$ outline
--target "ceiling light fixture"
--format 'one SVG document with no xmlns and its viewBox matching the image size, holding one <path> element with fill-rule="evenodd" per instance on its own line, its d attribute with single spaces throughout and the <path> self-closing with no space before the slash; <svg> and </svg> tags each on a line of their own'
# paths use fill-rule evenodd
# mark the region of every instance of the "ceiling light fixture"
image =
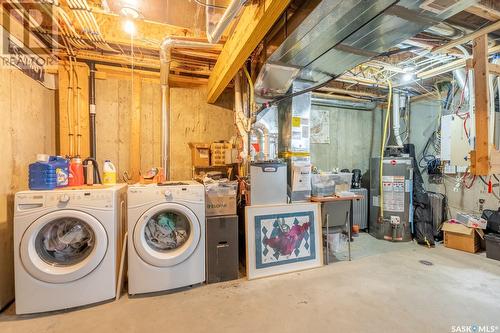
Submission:
<svg viewBox="0 0 500 333">
<path fill-rule="evenodd" d="M 120 15 L 127 18 L 133 19 L 137 19 L 141 18 L 140 6 L 137 0 L 125 0 L 120 2 Z"/>
<path fill-rule="evenodd" d="M 403 67 L 403 69 L 402 82 L 408 82 L 414 80 L 415 77 L 416 67 L 415 65 L 407 65 Z"/>
<path fill-rule="evenodd" d="M 124 21 L 123 26 L 123 30 L 128 34 L 132 36 L 134 36 L 136 32 L 136 28 L 135 24 L 132 20 L 128 19 Z"/>
<path fill-rule="evenodd" d="M 406 72 L 408 73 L 403 74 L 402 79 L 403 82 L 408 82 L 413 80 L 414 78 L 414 73 L 410 72 Z"/>
</svg>

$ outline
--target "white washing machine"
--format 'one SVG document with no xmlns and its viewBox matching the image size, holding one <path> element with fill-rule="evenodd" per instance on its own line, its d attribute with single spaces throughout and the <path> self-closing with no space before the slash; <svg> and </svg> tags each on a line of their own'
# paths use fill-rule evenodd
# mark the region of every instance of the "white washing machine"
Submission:
<svg viewBox="0 0 500 333">
<path fill-rule="evenodd" d="M 205 193 L 204 186 L 194 181 L 168 182 L 164 185 L 142 185 L 128 186 L 128 290 L 130 295 L 152 292 L 164 291 L 201 283 L 205 281 Z"/>
<path fill-rule="evenodd" d="M 126 185 L 117 185 L 110 187 L 102 187 L 94 189 L 66 189 L 47 191 L 28 191 L 18 192 L 15 197 L 14 228 L 15 280 L 16 314 L 23 314 L 43 312 L 70 308 L 108 300 L 116 296 L 117 279 L 126 217 Z"/>
</svg>

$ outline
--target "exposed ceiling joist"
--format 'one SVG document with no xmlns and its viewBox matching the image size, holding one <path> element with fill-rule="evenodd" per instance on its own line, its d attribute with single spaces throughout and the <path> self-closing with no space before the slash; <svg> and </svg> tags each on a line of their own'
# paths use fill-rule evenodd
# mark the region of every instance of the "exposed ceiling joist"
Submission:
<svg viewBox="0 0 500 333">
<path fill-rule="evenodd" d="M 245 7 L 240 17 L 239 22 L 235 25 L 235 29 L 226 42 L 209 79 L 208 86 L 208 103 L 214 103 L 248 58 L 289 4 L 290 0 L 262 0 L 256 3 L 252 3 Z"/>
<path fill-rule="evenodd" d="M 170 36 L 191 38 L 199 40 L 207 40 L 203 32 L 202 35 L 196 34 L 193 30 L 189 29 L 145 20 L 135 20 L 136 31 L 137 31 L 133 42 L 135 46 L 148 49 L 159 49 L 159 43 L 166 37 Z M 101 30 L 104 39 L 109 43 L 130 45 L 131 41 L 131 37 L 123 29 L 123 18 L 117 15 L 101 13 L 93 13 Z"/>
<path fill-rule="evenodd" d="M 105 65 L 96 65 L 98 72 L 105 74 L 103 78 L 112 77 L 117 77 L 121 79 L 131 79 L 131 69 L 127 68 Z M 204 85 L 207 83 L 208 78 L 201 78 L 181 76 L 182 75 L 171 74 L 169 77 L 169 83 L 173 86 L 181 86 Z M 142 79 L 146 79 L 159 84 L 160 75 L 159 73 L 139 70 L 134 70 L 134 73 Z"/>
<path fill-rule="evenodd" d="M 445 52 L 450 49 L 462 44 L 466 43 L 476 38 L 481 36 L 495 31 L 500 29 L 500 20 L 483 28 L 466 35 L 460 38 L 454 40 L 448 43 L 433 49 L 432 52 L 437 53 L 441 53 Z"/>
<path fill-rule="evenodd" d="M 119 65 L 126 67 L 130 66 L 132 61 L 130 57 L 126 55 L 119 55 L 107 56 L 92 52 L 79 51 L 76 59 L 83 61 L 94 61 L 98 63 L 107 63 Z M 208 65 L 202 66 L 198 65 L 194 66 L 189 66 L 184 63 L 177 60 L 173 60 L 171 66 L 171 72 L 178 74 L 185 74 L 189 76 L 203 76 L 207 79 L 211 72 Z M 142 68 L 147 69 L 153 72 L 159 72 L 160 65 L 159 58 L 149 57 L 137 57 L 133 59 L 135 68 Z"/>
<path fill-rule="evenodd" d="M 449 72 L 466 66 L 466 59 L 459 59 L 454 61 L 453 61 L 440 66 L 435 67 L 431 69 L 418 73 L 417 74 L 417 78 L 422 79 L 427 79 L 435 76 L 444 74 Z M 495 53 L 500 52 L 500 45 L 498 45 L 488 49 L 488 56 Z"/>
<path fill-rule="evenodd" d="M 483 18 L 490 21 L 494 22 L 498 20 L 500 20 L 500 11 L 496 10 L 480 4 L 478 4 L 472 6 L 465 10 L 467 11 L 467 12 Z"/>
</svg>

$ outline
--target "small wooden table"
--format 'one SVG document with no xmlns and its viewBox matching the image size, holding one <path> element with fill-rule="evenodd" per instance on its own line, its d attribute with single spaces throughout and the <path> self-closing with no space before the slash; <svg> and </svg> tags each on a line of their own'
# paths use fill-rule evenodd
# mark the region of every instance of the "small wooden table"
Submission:
<svg viewBox="0 0 500 333">
<path fill-rule="evenodd" d="M 348 260 L 351 261 L 351 235 L 350 216 L 350 212 L 352 208 L 352 202 L 355 200 L 359 200 L 365 198 L 360 195 L 353 195 L 355 196 L 340 197 L 336 196 L 322 197 L 311 197 L 311 202 L 318 202 L 322 204 L 322 211 L 323 209 L 323 204 L 333 202 L 343 202 L 350 201 L 350 205 L 346 215 L 345 225 L 348 231 Z M 326 232 L 328 238 L 329 230 L 329 223 L 328 219 L 330 215 L 326 214 Z M 327 250 L 326 259 L 327 265 L 329 262 L 329 256 L 328 239 L 327 242 Z"/>
</svg>

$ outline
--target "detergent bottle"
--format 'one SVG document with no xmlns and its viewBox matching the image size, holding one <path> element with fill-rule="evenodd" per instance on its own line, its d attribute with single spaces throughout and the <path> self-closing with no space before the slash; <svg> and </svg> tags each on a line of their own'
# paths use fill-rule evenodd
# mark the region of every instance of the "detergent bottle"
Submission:
<svg viewBox="0 0 500 333">
<path fill-rule="evenodd" d="M 49 163 L 50 156 L 45 154 L 38 154 L 36 162 L 29 165 L 29 188 L 32 190 L 50 190 L 56 188 L 57 184 L 57 178 L 54 166 Z"/>
<path fill-rule="evenodd" d="M 69 172 L 68 185 L 71 186 L 80 186 L 84 184 L 84 173 L 83 166 L 81 158 L 77 156 L 77 157 L 72 158 L 69 165 Z"/>
<path fill-rule="evenodd" d="M 103 184 L 106 185 L 112 185 L 116 184 L 116 169 L 113 163 L 109 160 L 105 160 L 103 167 Z"/>
<path fill-rule="evenodd" d="M 48 161 L 54 168 L 56 176 L 57 182 L 56 186 L 59 187 L 63 187 L 68 186 L 69 170 L 69 164 L 67 159 L 63 157 L 59 156 L 50 156 Z"/>
</svg>

